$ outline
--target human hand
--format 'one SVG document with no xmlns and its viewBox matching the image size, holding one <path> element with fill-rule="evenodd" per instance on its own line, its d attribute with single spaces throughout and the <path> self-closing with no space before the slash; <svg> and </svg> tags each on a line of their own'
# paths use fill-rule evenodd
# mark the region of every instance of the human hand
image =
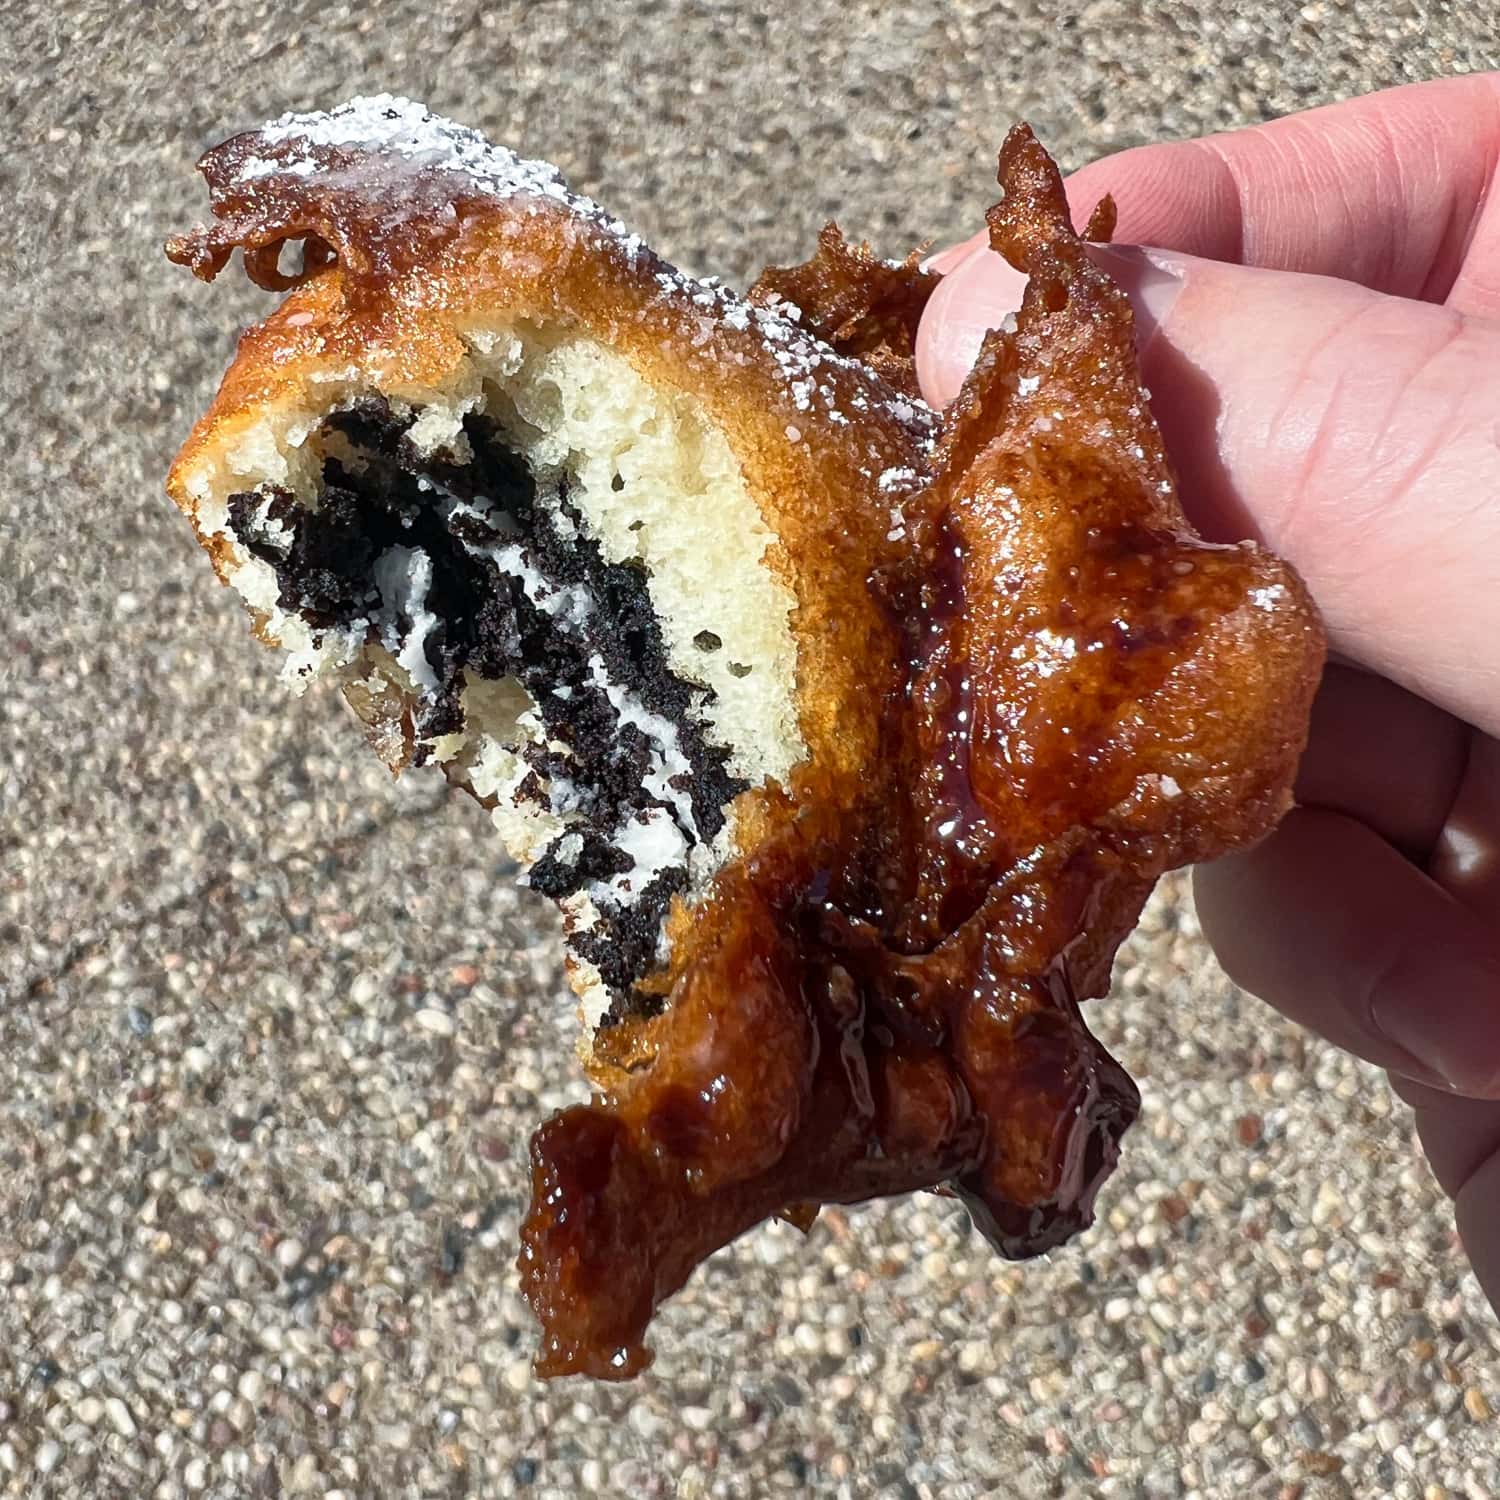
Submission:
<svg viewBox="0 0 1500 1500">
<path fill-rule="evenodd" d="M 1315 706 L 1293 813 L 1259 846 L 1196 871 L 1195 890 L 1204 930 L 1232 978 L 1343 1047 L 1385 1068 L 1408 1103 L 1437 1179 L 1454 1198 L 1460 1234 L 1487 1295 L 1500 1308 L 1500 190 L 1500 73 L 1410 86 L 1206 140 L 1140 148 L 1088 165 L 1067 183 L 1076 223 L 1109 191 L 1120 208 L 1115 244 L 1095 252 L 1133 300 L 1143 373 L 1191 517 L 1210 540 L 1255 536 L 1300 568 L 1324 614 L 1333 655 Z M 934 405 L 953 398 L 987 330 L 1018 305 L 1023 281 L 979 237 L 934 259 L 946 277 L 928 305 L 918 339 L 918 376 Z"/>
</svg>

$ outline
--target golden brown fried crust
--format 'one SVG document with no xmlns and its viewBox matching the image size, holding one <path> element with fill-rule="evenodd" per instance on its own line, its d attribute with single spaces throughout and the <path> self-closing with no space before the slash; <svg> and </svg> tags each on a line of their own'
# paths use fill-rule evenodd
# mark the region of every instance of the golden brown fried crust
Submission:
<svg viewBox="0 0 1500 1500">
<path fill-rule="evenodd" d="M 658 1018 L 626 1027 L 614 1041 L 654 1066 L 618 1074 L 607 1099 L 549 1122 L 533 1146 L 534 1206 L 524 1230 L 523 1281 L 547 1328 L 543 1370 L 627 1374 L 645 1362 L 638 1330 L 705 1253 L 786 1202 L 849 1200 L 945 1177 L 1005 1254 L 1036 1254 L 1083 1226 L 1138 1101 L 1130 1082 L 1084 1028 L 1074 996 L 1103 993 L 1113 956 L 1161 871 L 1260 837 L 1285 807 L 1324 646 L 1318 619 L 1295 573 L 1254 547 L 1208 547 L 1186 523 L 1136 369 L 1129 303 L 1088 258 L 1069 221 L 1060 176 L 1027 129 L 1009 137 L 999 167 L 1006 198 L 991 220 L 996 247 L 1032 278 L 1013 334 L 995 333 L 946 423 L 913 546 L 888 562 L 875 588 L 908 630 L 902 690 L 884 696 L 882 754 L 864 769 L 874 800 L 841 808 L 838 787 L 804 782 L 799 821 L 769 829 L 751 861 L 724 872 L 713 900 L 675 935 L 670 1003 Z M 609 1285 L 608 1301 L 581 1289 Z M 1089 227 L 1108 231 L 1108 208 Z"/>
<path fill-rule="evenodd" d="M 766 307 L 788 302 L 800 310 L 799 325 L 839 352 L 861 359 L 890 385 L 913 397 L 921 396 L 915 366 L 915 336 L 928 299 L 942 278 L 920 267 L 920 252 L 915 250 L 901 263 L 874 258 L 867 245 L 850 245 L 831 221 L 820 231 L 817 251 L 809 260 L 793 267 L 766 267 L 749 290 L 748 299 Z"/>
<path fill-rule="evenodd" d="M 648 1319 L 706 1255 L 764 1217 L 789 1208 L 951 1183 L 1004 1254 L 1036 1254 L 1085 1225 L 1139 1100 L 1129 1080 L 1084 1027 L 1075 997 L 1103 992 L 1111 958 L 1161 871 L 1260 837 L 1285 807 L 1324 645 L 1316 615 L 1295 573 L 1253 546 L 1209 547 L 1187 525 L 1137 371 L 1129 303 L 1082 250 L 1055 167 L 1025 127 L 1016 128 L 999 158 L 1004 201 L 989 217 L 994 246 L 1030 278 L 1014 333 L 991 333 L 930 457 L 882 380 L 837 361 L 827 370 L 843 420 L 800 400 L 778 338 L 659 271 L 567 204 L 457 199 L 411 266 L 381 269 L 389 184 L 377 182 L 364 220 L 341 161 L 331 203 L 311 173 L 226 207 L 235 237 L 265 249 L 282 229 L 314 233 L 350 263 L 324 265 L 252 336 L 173 472 L 173 497 L 192 510 L 190 479 L 265 403 L 299 396 L 316 374 L 351 365 L 384 392 L 421 396 L 463 357 L 462 329 L 499 307 L 608 341 L 647 378 L 695 392 L 726 433 L 778 542 L 769 561 L 797 594 L 798 694 L 810 755 L 785 791 L 743 798 L 737 857 L 692 912 L 674 911 L 662 1014 L 627 1020 L 598 1038 L 595 1100 L 551 1119 L 532 1141 L 533 1204 L 523 1227 L 522 1285 L 544 1327 L 541 1370 L 621 1377 L 645 1366 Z M 910 261 L 898 275 L 827 234 L 813 263 L 762 278 L 761 295 L 792 298 L 825 338 L 906 360 L 925 282 Z M 177 252 L 204 272 L 222 264 L 223 234 L 205 230 Z M 877 476 L 911 471 L 899 527 Z M 1090 219 L 1089 234 L 1109 232 L 1109 208 Z"/>
</svg>

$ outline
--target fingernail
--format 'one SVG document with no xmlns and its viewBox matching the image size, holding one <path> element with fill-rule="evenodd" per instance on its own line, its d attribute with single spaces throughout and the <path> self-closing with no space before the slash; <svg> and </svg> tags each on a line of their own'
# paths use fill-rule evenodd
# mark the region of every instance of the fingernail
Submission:
<svg viewBox="0 0 1500 1500">
<path fill-rule="evenodd" d="M 965 241 L 947 247 L 935 253 L 922 262 L 922 269 L 945 276 L 957 270 L 962 264 L 988 246 L 987 232 L 972 237 Z"/>
<path fill-rule="evenodd" d="M 943 278 L 925 310 L 917 337 L 917 363 L 925 397 L 938 406 L 946 405 L 958 392 L 981 347 L 986 331 L 999 325 L 1019 307 L 1027 278 L 1013 269 L 997 254 L 982 245 Z"/>
<path fill-rule="evenodd" d="M 1135 318 L 1136 349 L 1144 350 L 1161 325 L 1165 323 L 1184 285 L 1181 261 L 1160 251 L 1134 246 L 1090 245 L 1090 255 L 1129 297 Z"/>
</svg>

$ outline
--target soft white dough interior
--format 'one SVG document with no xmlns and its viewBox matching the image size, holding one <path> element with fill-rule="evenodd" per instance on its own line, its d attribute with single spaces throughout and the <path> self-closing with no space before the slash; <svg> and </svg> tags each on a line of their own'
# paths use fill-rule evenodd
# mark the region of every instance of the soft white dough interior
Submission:
<svg viewBox="0 0 1500 1500">
<path fill-rule="evenodd" d="M 751 498 L 727 441 L 689 394 L 648 384 L 625 359 L 597 342 L 517 324 L 468 329 L 471 355 L 440 390 L 382 390 L 395 412 L 415 418 L 405 437 L 422 452 L 468 458 L 464 418 L 481 412 L 499 425 L 507 446 L 524 458 L 544 494 L 565 476 L 567 499 L 607 562 L 642 564 L 671 673 L 712 690 L 699 711 L 706 741 L 727 751 L 727 770 L 752 786 L 785 777 L 805 754 L 796 719 L 792 594 L 763 563 L 772 535 Z M 271 408 L 236 439 L 208 453 L 187 480 L 201 530 L 228 541 L 230 580 L 265 621 L 264 632 L 288 653 L 283 674 L 297 685 L 330 672 L 369 691 L 419 697 L 435 685 L 420 646 L 429 568 L 424 554 L 392 546 L 375 569 L 382 607 L 366 629 L 313 631 L 297 612 L 280 608 L 275 569 L 243 548 L 229 528 L 228 497 L 269 484 L 316 510 L 325 457 L 338 454 L 339 435 L 319 430 L 324 417 L 376 392 L 353 371 L 334 374 L 312 388 L 313 402 Z M 569 826 L 566 787 L 553 786 L 546 807 L 516 795 L 531 768 L 521 752 L 548 740 L 540 712 L 519 682 L 470 679 L 463 693 L 464 729 L 431 742 L 432 753 L 486 802 L 507 849 L 524 865 L 536 861 Z M 694 844 L 691 808 L 640 819 L 621 829 L 618 844 L 633 857 L 637 870 L 562 899 L 570 931 L 587 932 L 613 904 L 627 903 L 651 873 L 678 862 L 698 889 L 732 846 L 732 826 Z M 624 723 L 634 723 L 654 745 L 655 795 L 685 803 L 670 781 L 679 767 L 673 728 L 606 679 L 596 657 L 591 669 Z M 517 549 L 489 549 L 498 568 L 522 579 L 528 595 L 566 630 L 576 625 L 588 603 L 536 588 Z M 574 955 L 574 981 L 594 1022 L 611 1003 L 592 964 Z M 415 624 L 403 643 L 375 640 L 398 610 Z"/>
</svg>

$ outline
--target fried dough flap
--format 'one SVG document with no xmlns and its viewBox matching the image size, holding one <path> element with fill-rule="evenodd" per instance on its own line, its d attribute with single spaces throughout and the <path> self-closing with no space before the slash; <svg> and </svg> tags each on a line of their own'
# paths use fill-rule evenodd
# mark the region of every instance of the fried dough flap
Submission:
<svg viewBox="0 0 1500 1500">
<path fill-rule="evenodd" d="M 866 245 L 851 245 L 831 221 L 820 231 L 816 253 L 796 267 L 766 267 L 749 290 L 749 301 L 771 307 L 791 305 L 800 311 L 800 325 L 837 351 L 863 360 L 893 386 L 909 396 L 920 397 L 915 364 L 915 337 L 927 300 L 942 278 L 920 266 L 920 251 L 914 251 L 901 263 L 876 258 Z"/>
</svg>

